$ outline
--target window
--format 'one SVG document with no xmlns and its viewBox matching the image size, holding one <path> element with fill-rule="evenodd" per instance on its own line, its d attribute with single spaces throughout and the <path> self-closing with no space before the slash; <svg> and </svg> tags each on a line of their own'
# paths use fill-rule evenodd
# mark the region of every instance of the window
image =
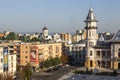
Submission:
<svg viewBox="0 0 120 80">
<path fill-rule="evenodd" d="M 106 56 L 110 58 L 111 56 L 111 52 L 109 51 L 108 50 Z"/>
<path fill-rule="evenodd" d="M 97 57 L 100 57 L 100 51 L 97 51 L 96 53 Z"/>
<path fill-rule="evenodd" d="M 83 55 L 83 59 L 85 59 L 85 55 Z"/>
<path fill-rule="evenodd" d="M 90 52 L 90 56 L 92 56 L 93 55 L 91 50 Z"/>
<path fill-rule="evenodd" d="M 120 57 L 120 49 L 118 49 L 118 57 Z"/>
<path fill-rule="evenodd" d="M 102 61 L 102 67 L 105 67 L 105 61 Z"/>
<path fill-rule="evenodd" d="M 111 66 L 111 62 L 109 61 L 107 61 L 107 68 L 110 68 Z"/>
<path fill-rule="evenodd" d="M 13 56 L 11 56 L 11 61 L 13 61 Z"/>
<path fill-rule="evenodd" d="M 120 57 L 120 52 L 118 52 L 118 57 Z"/>
<path fill-rule="evenodd" d="M 93 61 L 90 61 L 90 67 L 93 67 Z"/>
<path fill-rule="evenodd" d="M 105 51 L 102 51 L 102 57 L 105 57 Z"/>
<path fill-rule="evenodd" d="M 117 50 L 120 52 L 120 49 Z"/>
<path fill-rule="evenodd" d="M 75 47 L 75 49 L 78 49 L 78 47 Z"/>
<path fill-rule="evenodd" d="M 79 47 L 79 50 L 81 50 L 81 47 Z"/>
<path fill-rule="evenodd" d="M 79 54 L 79 58 L 81 59 L 81 54 Z"/>
<path fill-rule="evenodd" d="M 17 55 L 17 58 L 20 58 L 20 55 Z"/>
<path fill-rule="evenodd" d="M 68 50 L 71 50 L 69 49 L 71 48 L 67 47 Z"/>
<path fill-rule="evenodd" d="M 74 47 L 72 47 L 72 50 L 74 50 Z"/>
<path fill-rule="evenodd" d="M 3 59 L 1 59 L 1 64 L 3 61 Z"/>
<path fill-rule="evenodd" d="M 95 44 L 93 42 L 89 42 L 89 47 L 91 47 Z"/>
<path fill-rule="evenodd" d="M 26 55 L 25 58 L 28 58 Z"/>
</svg>

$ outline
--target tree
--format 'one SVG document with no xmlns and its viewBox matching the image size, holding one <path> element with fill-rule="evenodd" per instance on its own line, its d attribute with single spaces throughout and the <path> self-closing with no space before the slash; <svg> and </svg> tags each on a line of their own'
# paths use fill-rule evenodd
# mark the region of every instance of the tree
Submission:
<svg viewBox="0 0 120 80">
<path fill-rule="evenodd" d="M 66 64 L 68 61 L 68 56 L 66 54 L 62 54 L 61 59 L 62 64 Z"/>
<path fill-rule="evenodd" d="M 8 40 L 17 40 L 18 39 L 17 35 L 13 32 L 10 32 L 6 38 Z"/>
<path fill-rule="evenodd" d="M 21 36 L 19 39 L 24 42 L 26 42 L 30 41 L 30 38 L 25 36 Z"/>
<path fill-rule="evenodd" d="M 21 75 L 23 76 L 23 80 L 30 80 L 31 76 L 32 76 L 31 65 L 28 63 L 22 71 L 22 74 Z"/>
<path fill-rule="evenodd" d="M 43 62 L 43 67 L 49 68 L 48 67 L 52 66 L 52 64 L 50 60 L 47 60 Z"/>
<path fill-rule="evenodd" d="M 61 62 L 60 58 L 58 57 L 54 57 L 56 58 L 52 58 L 48 59 L 41 64 L 41 68 L 46 67 L 47 68 L 52 66 L 56 66 L 60 64 Z"/>
<path fill-rule="evenodd" d="M 40 39 L 35 37 L 34 37 L 29 41 L 35 42 L 40 41 Z"/>
<path fill-rule="evenodd" d="M 60 64 L 61 62 L 60 58 L 59 57 L 55 57 L 52 62 L 54 66 L 56 66 Z"/>
</svg>

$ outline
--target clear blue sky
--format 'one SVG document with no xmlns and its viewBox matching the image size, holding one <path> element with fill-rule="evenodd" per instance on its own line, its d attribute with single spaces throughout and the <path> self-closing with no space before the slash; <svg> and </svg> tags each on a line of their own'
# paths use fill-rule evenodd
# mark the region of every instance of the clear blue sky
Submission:
<svg viewBox="0 0 120 80">
<path fill-rule="evenodd" d="M 89 7 L 90 9 L 91 0 L 0 0 L 0 32 L 2 32 L 6 30 L 17 32 L 41 32 L 41 31 L 45 24 L 46 25 L 48 26 L 49 32 L 75 32 L 76 29 L 82 29 L 85 27 L 85 23 L 83 22 L 87 15 Z M 106 31 L 115 32 L 119 29 L 120 29 L 120 0 L 93 0 L 92 2 L 92 6 L 94 10 L 95 15 L 98 21 L 98 32 L 102 32 Z"/>
</svg>

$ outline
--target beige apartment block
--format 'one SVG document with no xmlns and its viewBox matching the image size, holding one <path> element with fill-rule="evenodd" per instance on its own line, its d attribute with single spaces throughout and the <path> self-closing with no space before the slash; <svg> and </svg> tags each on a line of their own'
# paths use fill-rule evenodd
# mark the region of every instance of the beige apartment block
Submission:
<svg viewBox="0 0 120 80">
<path fill-rule="evenodd" d="M 16 54 L 16 58 L 17 64 L 16 64 L 18 69 L 19 69 L 25 66 L 26 64 L 30 62 L 30 48 L 29 47 L 30 43 L 16 43 L 12 44 L 9 44 L 9 52 L 12 54 Z"/>
<path fill-rule="evenodd" d="M 32 44 L 30 47 L 30 62 L 32 66 L 38 66 L 40 62 L 44 61 L 48 59 L 57 57 L 61 57 L 62 53 L 62 44 L 60 43 L 52 43 L 48 44 Z"/>
</svg>

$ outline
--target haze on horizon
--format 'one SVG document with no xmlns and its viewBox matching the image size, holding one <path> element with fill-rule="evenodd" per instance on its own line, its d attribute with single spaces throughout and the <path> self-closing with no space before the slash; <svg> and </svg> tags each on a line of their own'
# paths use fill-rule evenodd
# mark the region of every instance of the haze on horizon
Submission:
<svg viewBox="0 0 120 80">
<path fill-rule="evenodd" d="M 42 28 L 46 25 L 50 33 L 51 32 L 75 32 L 75 30 L 80 29 L 84 29 L 85 25 L 84 21 L 86 17 L 91 4 L 91 0 L 18 0 L 1 0 L 0 3 L 0 32 L 2 32 L 6 30 L 17 32 L 41 32 Z M 94 10 L 94 15 L 95 13 L 96 18 L 99 22 L 97 23 L 98 27 L 98 32 L 103 32 L 107 31 L 109 32 L 113 32 L 113 33 L 120 29 L 120 24 L 119 20 L 120 16 L 120 9 L 119 11 L 120 5 L 119 6 L 120 0 L 92 0 L 92 6 Z"/>
</svg>

